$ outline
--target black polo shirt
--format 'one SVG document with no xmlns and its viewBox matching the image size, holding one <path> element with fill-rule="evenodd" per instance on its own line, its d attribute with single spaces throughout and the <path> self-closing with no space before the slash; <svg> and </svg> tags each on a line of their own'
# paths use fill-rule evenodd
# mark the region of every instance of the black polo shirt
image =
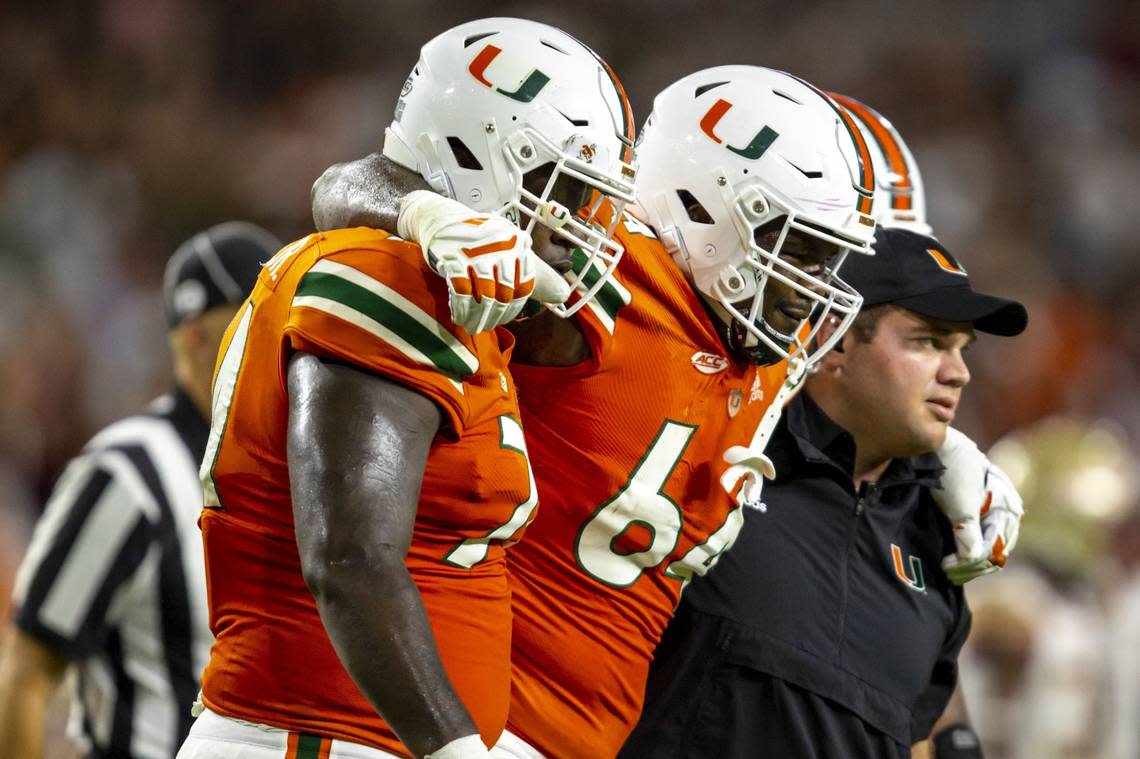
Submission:
<svg viewBox="0 0 1140 759">
<path fill-rule="evenodd" d="M 892 462 L 878 482 L 856 493 L 852 484 L 854 441 L 803 392 L 788 406 L 769 447 L 778 477 L 764 487 L 765 511 L 747 510 L 739 539 L 706 577 L 695 579 L 684 593 L 677 616 L 664 635 L 651 668 L 643 717 L 623 750 L 622 757 L 752 757 L 799 758 L 910 757 L 910 743 L 926 738 L 957 684 L 957 655 L 968 633 L 971 618 L 961 589 L 951 584 L 940 569 L 941 557 L 955 550 L 951 527 L 930 496 L 943 468 L 934 453 Z"/>
</svg>

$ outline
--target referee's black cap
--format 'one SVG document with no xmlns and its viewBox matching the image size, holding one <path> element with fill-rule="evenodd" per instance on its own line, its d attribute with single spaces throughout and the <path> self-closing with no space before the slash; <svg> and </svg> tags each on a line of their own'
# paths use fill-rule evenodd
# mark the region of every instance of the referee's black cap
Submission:
<svg viewBox="0 0 1140 759">
<path fill-rule="evenodd" d="M 261 267 L 281 248 L 281 242 L 273 235 L 259 226 L 243 221 L 231 221 L 216 225 L 195 235 L 181 245 L 170 258 L 165 271 L 163 293 L 168 326 L 172 330 L 187 319 L 196 317 L 219 305 L 241 303 L 252 291 Z"/>
<path fill-rule="evenodd" d="M 975 291 L 970 285 L 965 267 L 935 238 L 904 229 L 879 227 L 875 236 L 873 256 L 848 256 L 841 270 L 841 278 L 863 296 L 863 308 L 890 303 L 927 317 L 970 323 L 979 331 L 1005 336 L 1019 335 L 1027 326 L 1027 311 L 1020 302 Z"/>
</svg>

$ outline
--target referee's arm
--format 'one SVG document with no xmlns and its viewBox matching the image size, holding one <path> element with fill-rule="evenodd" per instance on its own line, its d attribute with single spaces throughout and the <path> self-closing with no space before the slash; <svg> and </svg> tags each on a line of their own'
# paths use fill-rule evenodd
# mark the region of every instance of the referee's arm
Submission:
<svg viewBox="0 0 1140 759">
<path fill-rule="evenodd" d="M 7 626 L 0 655 L 0 743 L 6 755 L 39 759 L 43 757 L 44 713 L 70 663 L 100 649 L 113 622 L 112 602 L 135 575 L 154 539 L 154 522 L 132 472 L 119 454 L 109 451 L 86 454 L 72 461 L 56 485 L 17 574 L 13 617 Z"/>
</svg>

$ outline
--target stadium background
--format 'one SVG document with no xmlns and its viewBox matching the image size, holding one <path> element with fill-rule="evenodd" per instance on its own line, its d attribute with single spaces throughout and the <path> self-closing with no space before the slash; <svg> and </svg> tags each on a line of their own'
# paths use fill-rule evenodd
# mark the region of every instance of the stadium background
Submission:
<svg viewBox="0 0 1140 759">
<path fill-rule="evenodd" d="M 377 149 L 397 92 L 424 41 L 454 23 L 483 15 L 518 15 L 559 25 L 599 51 L 622 76 L 639 122 L 649 113 L 653 93 L 690 70 L 725 63 L 755 63 L 792 71 L 821 86 L 860 98 L 893 119 L 923 168 L 931 223 L 981 287 L 1020 298 L 1032 312 L 1029 330 L 1017 340 L 982 339 L 972 353 L 973 382 L 957 424 L 986 447 L 1011 434 L 1023 442 L 1002 447 L 1031 498 L 1016 567 L 969 590 L 979 618 L 966 662 L 971 707 L 993 757 L 1136 757 L 1140 748 L 1109 754 L 1111 740 L 1136 740 L 1140 729 L 1140 547 L 1134 446 L 1140 436 L 1140 191 L 1140 5 L 1125 0 L 1081 3 L 1053 0 L 936 2 L 625 2 L 433 4 L 368 0 L 205 2 L 189 0 L 21 0 L 0 5 L 0 571 L 3 599 L 39 506 L 65 461 L 103 424 L 140 406 L 169 382 L 159 287 L 164 260 L 179 242 L 210 223 L 249 218 L 288 240 L 310 229 L 308 187 L 326 165 Z M 1042 426 L 1040 421 L 1063 414 L 1076 421 Z"/>
</svg>

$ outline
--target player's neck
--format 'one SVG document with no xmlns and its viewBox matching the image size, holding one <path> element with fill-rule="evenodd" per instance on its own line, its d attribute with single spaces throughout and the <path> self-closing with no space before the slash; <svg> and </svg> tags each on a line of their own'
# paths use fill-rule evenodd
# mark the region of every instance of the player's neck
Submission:
<svg viewBox="0 0 1140 759">
<path fill-rule="evenodd" d="M 512 356 L 512 363 L 541 366 L 572 366 L 589 359 L 591 355 L 589 344 L 576 318 L 561 318 L 545 310 L 541 313 L 528 319 L 514 321 L 507 326 L 517 340 Z"/>
</svg>

